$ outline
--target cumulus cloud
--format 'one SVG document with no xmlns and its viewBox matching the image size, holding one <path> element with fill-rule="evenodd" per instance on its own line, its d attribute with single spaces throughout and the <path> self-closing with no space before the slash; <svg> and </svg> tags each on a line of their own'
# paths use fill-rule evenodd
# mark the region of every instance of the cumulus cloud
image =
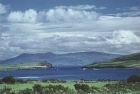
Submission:
<svg viewBox="0 0 140 94">
<path fill-rule="evenodd" d="M 89 11 L 91 12 L 84 10 L 80 10 L 80 7 L 83 8 L 81 7 L 83 6 L 78 6 L 78 8 L 74 7 L 76 8 L 72 7 L 74 8 L 62 8 L 61 6 L 59 7 L 55 7 L 57 8 L 50 9 L 47 11 L 41 11 L 37 12 L 36 10 L 32 9 L 26 10 L 25 12 L 19 11 L 13 11 L 9 14 L 7 19 L 8 19 L 9 22 L 25 22 L 29 23 L 42 22 L 80 22 L 84 21 L 93 20 L 93 21 L 98 19 L 99 15 L 98 13 L 94 11 Z M 87 9 L 92 6 L 87 6 L 89 5 L 82 7 L 85 9 Z"/>
<path fill-rule="evenodd" d="M 78 22 L 90 20 L 97 20 L 99 16 L 98 13 L 97 13 L 93 11 L 91 12 L 78 10 L 70 9 L 56 8 L 54 9 L 50 9 L 46 14 L 47 20 L 51 22 L 73 22 L 78 21 Z"/>
<path fill-rule="evenodd" d="M 30 9 L 24 12 L 18 11 L 14 11 L 9 14 L 8 18 L 7 18 L 9 22 L 26 22 L 29 23 L 27 22 L 31 23 L 35 23 L 36 22 L 38 13 L 37 14 L 36 10 L 32 9 Z"/>
<path fill-rule="evenodd" d="M 136 43 L 140 43 L 140 37 L 139 37 L 132 32 L 133 31 L 125 30 L 117 30 L 119 31 L 114 31 L 113 36 L 112 34 L 112 39 L 108 39 L 109 42 L 113 44 L 127 44 Z"/>
<path fill-rule="evenodd" d="M 8 12 L 8 4 L 7 6 L 0 3 L 0 14 L 3 14 Z"/>
</svg>

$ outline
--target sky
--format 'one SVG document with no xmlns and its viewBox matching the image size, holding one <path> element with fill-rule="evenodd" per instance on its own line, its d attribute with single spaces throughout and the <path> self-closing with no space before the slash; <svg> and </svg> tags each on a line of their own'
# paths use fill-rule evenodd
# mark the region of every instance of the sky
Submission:
<svg viewBox="0 0 140 94">
<path fill-rule="evenodd" d="M 0 0 L 0 60 L 11 58 L 19 55 L 23 53 L 41 53 L 52 52 L 57 54 L 70 53 L 90 51 L 94 51 L 101 52 L 117 54 L 130 54 L 140 52 L 140 0 Z"/>
</svg>

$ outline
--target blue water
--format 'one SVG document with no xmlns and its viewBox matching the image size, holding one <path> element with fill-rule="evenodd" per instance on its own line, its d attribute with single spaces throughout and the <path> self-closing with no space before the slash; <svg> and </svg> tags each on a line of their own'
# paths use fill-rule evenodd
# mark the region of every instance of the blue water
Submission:
<svg viewBox="0 0 140 94">
<path fill-rule="evenodd" d="M 0 71 L 0 78 L 1 78 L 7 75 L 12 75 L 17 78 L 26 79 L 46 79 L 51 78 L 55 79 L 70 80 L 78 80 L 82 79 L 91 80 L 106 79 L 119 80 L 124 80 L 128 78 L 130 76 L 134 74 L 140 75 L 140 69 L 88 69 L 84 70 L 79 67 L 59 67 L 55 68 L 47 69 L 42 69 L 34 70 L 36 69 L 28 70 L 12 70 Z"/>
</svg>

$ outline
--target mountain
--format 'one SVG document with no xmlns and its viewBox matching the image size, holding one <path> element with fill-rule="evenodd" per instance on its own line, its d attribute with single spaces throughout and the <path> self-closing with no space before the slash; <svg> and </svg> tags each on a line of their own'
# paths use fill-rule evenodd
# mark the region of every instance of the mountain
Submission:
<svg viewBox="0 0 140 94">
<path fill-rule="evenodd" d="M 86 68 L 140 68 L 140 53 L 135 53 L 133 54 L 127 55 L 112 59 L 100 62 L 96 63 L 95 62 L 91 64 L 89 64 L 83 67 Z"/>
<path fill-rule="evenodd" d="M 24 53 L 16 57 L 1 61 L 0 62 L 6 64 L 13 64 L 26 63 L 35 62 L 46 61 L 50 63 L 54 66 L 68 66 L 66 65 L 73 66 L 82 66 L 89 63 L 94 62 L 99 62 L 110 59 L 117 57 L 121 56 L 120 55 L 114 54 L 105 53 L 97 52 L 79 52 L 75 53 L 61 54 L 56 54 L 49 52 L 47 53 L 40 53 L 34 54 Z"/>
</svg>

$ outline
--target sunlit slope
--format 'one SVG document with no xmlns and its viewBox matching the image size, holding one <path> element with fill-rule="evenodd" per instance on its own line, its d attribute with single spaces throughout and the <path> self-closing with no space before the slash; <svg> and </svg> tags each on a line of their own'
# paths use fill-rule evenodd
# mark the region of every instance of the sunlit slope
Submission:
<svg viewBox="0 0 140 94">
<path fill-rule="evenodd" d="M 111 59 L 98 63 L 95 62 L 91 64 L 84 66 L 86 68 L 140 68 L 140 53 L 134 53 L 136 54 L 132 54 L 123 56 L 117 58 Z"/>
</svg>

